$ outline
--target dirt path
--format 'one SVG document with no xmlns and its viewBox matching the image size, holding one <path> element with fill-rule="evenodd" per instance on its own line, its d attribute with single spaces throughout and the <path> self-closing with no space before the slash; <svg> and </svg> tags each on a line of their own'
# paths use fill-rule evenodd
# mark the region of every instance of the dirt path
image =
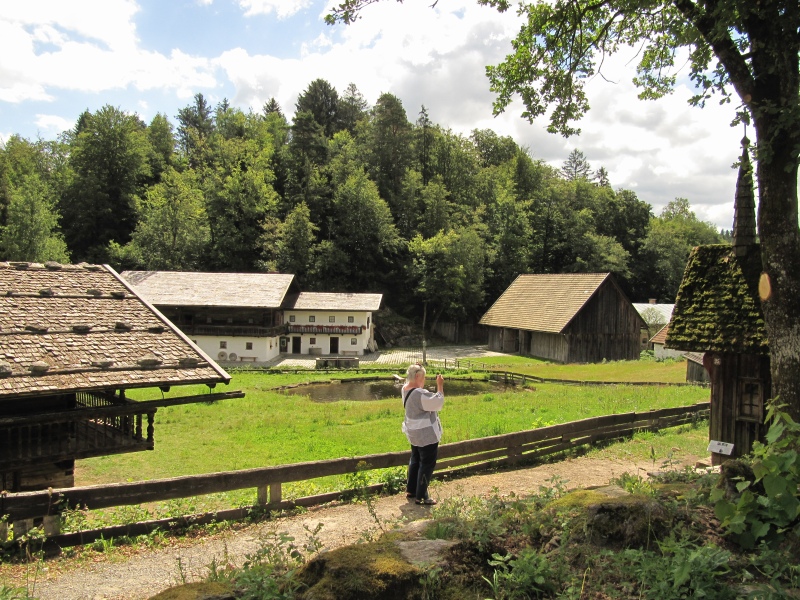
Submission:
<svg viewBox="0 0 800 600">
<path fill-rule="evenodd" d="M 120 551 L 97 555 L 82 563 L 79 569 L 61 571 L 59 561 L 48 562 L 39 577 L 34 592 L 35 596 L 44 600 L 146 599 L 166 588 L 184 581 L 202 580 L 213 560 L 220 564 L 242 565 L 246 555 L 258 549 L 263 536 L 271 532 L 287 532 L 299 542 L 307 538 L 304 526 L 313 529 L 323 524 L 317 538 L 329 549 L 357 542 L 367 534 L 377 532 L 377 524 L 364 504 L 343 504 L 312 509 L 303 514 L 243 527 L 200 539 L 182 539 L 172 546 L 151 551 L 142 549 L 127 557 Z M 587 457 L 581 457 L 530 468 L 482 475 L 434 484 L 431 496 L 441 499 L 453 496 L 474 496 L 494 493 L 524 495 L 537 491 L 555 475 L 567 479 L 569 488 L 602 485 L 625 471 L 634 473 L 648 464 Z M 378 518 L 389 527 L 394 523 L 425 518 L 429 510 L 406 500 L 404 494 L 379 498 L 375 504 Z M 687 463 L 692 464 L 695 458 L 687 458 Z"/>
</svg>

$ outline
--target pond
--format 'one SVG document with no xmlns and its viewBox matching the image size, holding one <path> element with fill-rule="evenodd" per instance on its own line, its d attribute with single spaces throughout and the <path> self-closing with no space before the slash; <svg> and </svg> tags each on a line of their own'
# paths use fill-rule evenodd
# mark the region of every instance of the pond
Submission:
<svg viewBox="0 0 800 600">
<path fill-rule="evenodd" d="M 308 396 L 315 402 L 333 402 L 341 400 L 367 401 L 391 398 L 401 399 L 401 384 L 397 384 L 393 381 L 363 381 L 308 385 L 284 390 L 284 394 Z M 453 379 L 445 382 L 445 395 L 472 395 L 503 391 L 507 388 L 506 384 L 484 381 L 457 380 Z M 435 391 L 435 384 L 426 386 L 430 390 Z"/>
</svg>

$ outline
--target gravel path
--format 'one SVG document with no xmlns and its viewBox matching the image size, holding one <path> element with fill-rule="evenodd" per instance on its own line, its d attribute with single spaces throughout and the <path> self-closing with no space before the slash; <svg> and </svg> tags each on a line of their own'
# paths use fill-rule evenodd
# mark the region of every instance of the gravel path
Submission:
<svg viewBox="0 0 800 600">
<path fill-rule="evenodd" d="M 172 546 L 151 551 L 141 548 L 128 557 L 120 551 L 97 555 L 80 563 L 80 568 L 63 569 L 63 561 L 49 561 L 35 586 L 35 596 L 44 600 L 78 600 L 145 599 L 175 584 L 203 579 L 210 563 L 241 565 L 247 555 L 258 549 L 262 538 L 272 532 L 287 532 L 299 542 L 306 539 L 305 527 L 313 529 L 322 524 L 317 537 L 327 549 L 354 543 L 378 532 L 377 524 L 364 504 L 343 504 L 316 508 L 302 514 L 233 529 L 213 536 L 195 539 L 182 538 Z M 634 473 L 645 464 L 589 457 L 581 457 L 535 467 L 474 476 L 443 483 L 434 483 L 431 489 L 432 496 L 441 499 L 453 496 L 474 496 L 494 493 L 522 495 L 536 491 L 556 474 L 568 481 L 568 487 L 586 487 L 606 484 L 610 479 L 626 471 Z M 379 498 L 375 504 L 377 516 L 387 528 L 394 524 L 426 518 L 430 509 L 416 505 L 401 495 Z M 687 458 L 687 463 L 692 464 L 695 458 Z"/>
</svg>

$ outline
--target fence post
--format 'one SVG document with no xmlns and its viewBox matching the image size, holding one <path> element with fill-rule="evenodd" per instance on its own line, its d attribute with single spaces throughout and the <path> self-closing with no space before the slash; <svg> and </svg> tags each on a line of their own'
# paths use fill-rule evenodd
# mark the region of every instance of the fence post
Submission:
<svg viewBox="0 0 800 600">
<path fill-rule="evenodd" d="M 269 504 L 279 504 L 282 499 L 281 482 L 276 483 L 271 483 L 269 486 Z"/>
<path fill-rule="evenodd" d="M 13 538 L 17 540 L 21 538 L 31 530 L 33 529 L 33 518 L 15 521 L 12 524 L 12 530 Z"/>
<path fill-rule="evenodd" d="M 47 536 L 53 536 L 61 534 L 61 518 L 59 514 L 55 515 L 50 515 L 43 517 L 43 524 L 44 534 Z"/>
<path fill-rule="evenodd" d="M 266 485 L 257 487 L 257 504 L 262 506 L 268 504 L 268 487 L 269 486 Z"/>
<path fill-rule="evenodd" d="M 0 524 L 0 545 L 5 544 L 8 540 L 8 525 L 6 521 L 2 521 Z"/>
</svg>

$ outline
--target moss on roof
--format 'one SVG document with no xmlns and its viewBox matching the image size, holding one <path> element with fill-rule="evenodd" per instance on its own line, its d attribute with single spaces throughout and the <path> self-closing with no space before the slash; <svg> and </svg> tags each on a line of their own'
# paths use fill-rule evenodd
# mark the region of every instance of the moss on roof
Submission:
<svg viewBox="0 0 800 600">
<path fill-rule="evenodd" d="M 680 350 L 756 354 L 768 354 L 768 344 L 761 305 L 758 295 L 758 281 L 762 270 L 760 249 L 757 245 L 751 246 L 747 256 L 736 256 L 734 248 L 728 245 L 708 245 L 695 248 L 690 255 L 678 293 L 666 343 L 667 347 Z"/>
</svg>

